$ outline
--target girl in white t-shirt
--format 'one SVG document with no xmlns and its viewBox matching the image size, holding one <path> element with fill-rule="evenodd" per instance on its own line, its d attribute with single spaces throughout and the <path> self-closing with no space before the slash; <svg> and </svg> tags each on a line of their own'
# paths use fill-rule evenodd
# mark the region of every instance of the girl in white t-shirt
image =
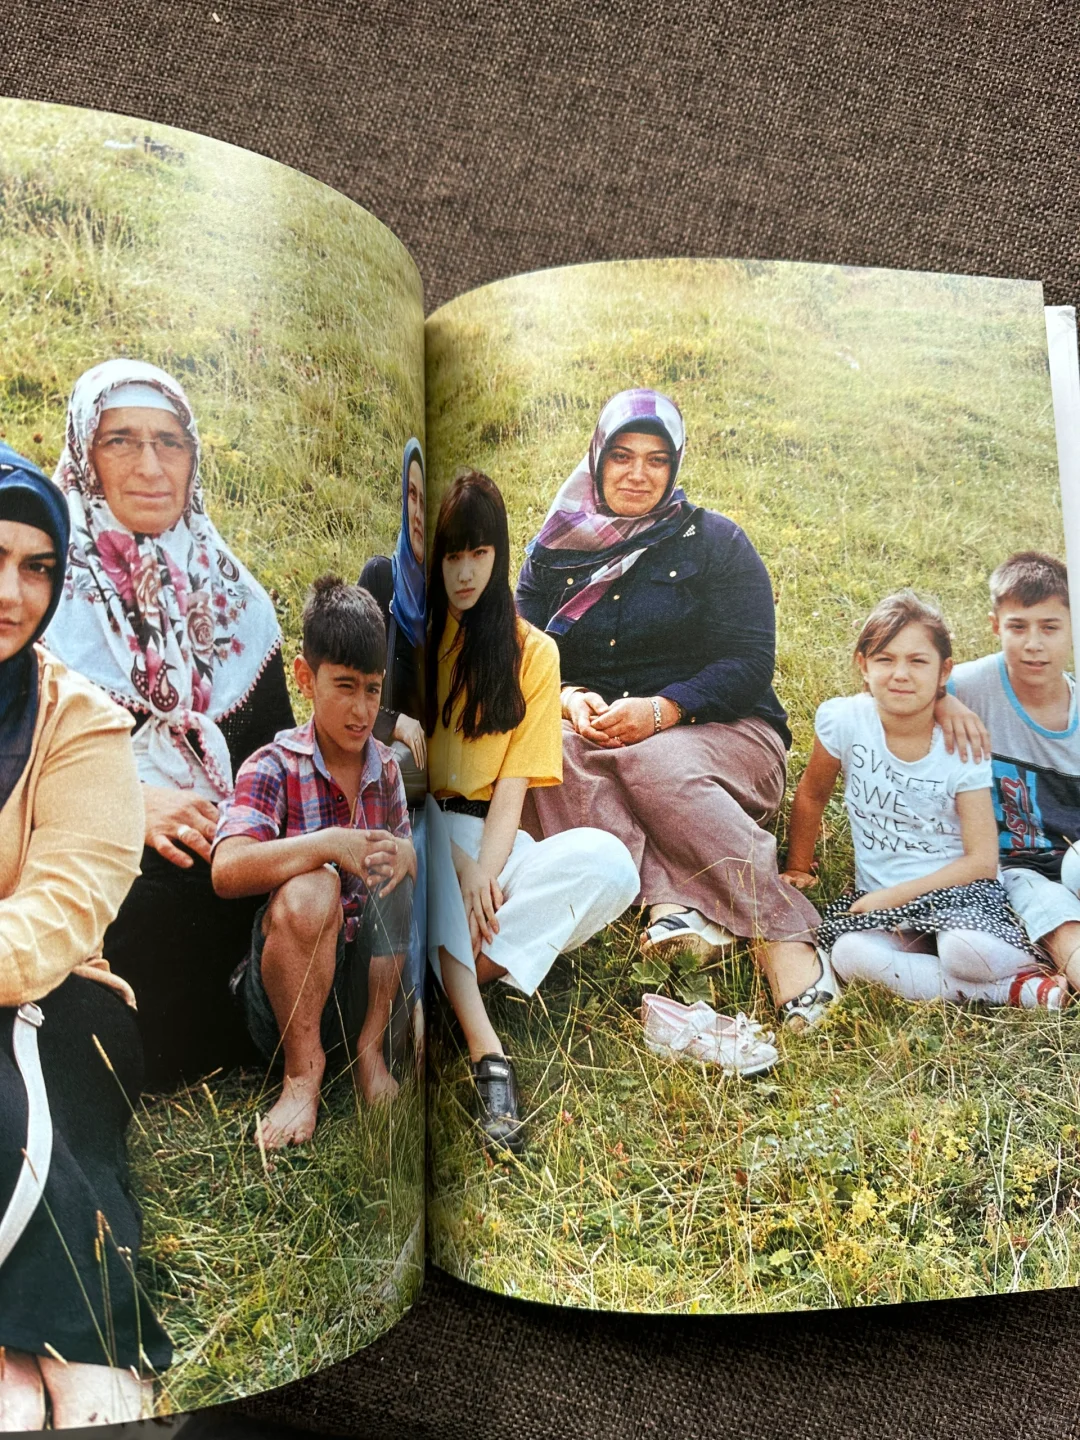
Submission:
<svg viewBox="0 0 1080 1440">
<path fill-rule="evenodd" d="M 933 714 L 952 667 L 950 636 L 940 611 L 908 590 L 884 599 L 864 623 L 854 655 L 864 682 L 864 693 L 825 701 L 816 712 L 814 749 L 793 801 L 785 879 L 800 890 L 814 884 L 813 854 L 826 804 L 841 771 L 855 854 L 855 889 L 826 907 L 816 941 L 841 979 L 875 981 L 911 1000 L 979 1001 L 1058 1009 L 1069 993 L 1062 978 L 1039 970 L 1039 958 L 1010 910 L 998 875 L 998 846 L 989 761 L 965 761 L 948 752 Z"/>
</svg>

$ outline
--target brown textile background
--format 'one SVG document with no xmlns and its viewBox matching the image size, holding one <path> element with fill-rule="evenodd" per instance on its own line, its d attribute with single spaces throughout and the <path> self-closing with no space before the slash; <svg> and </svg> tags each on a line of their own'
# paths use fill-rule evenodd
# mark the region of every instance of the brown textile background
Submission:
<svg viewBox="0 0 1080 1440">
<path fill-rule="evenodd" d="M 186 0 L 7 0 L 0 32 L 0 92 L 112 109 L 208 132 L 297 166 L 345 191 L 384 219 L 413 251 L 433 306 L 470 286 L 524 269 L 588 259 L 673 254 L 770 256 L 1043 277 L 1050 302 L 1080 300 L 1079 8 L 1068 0 L 607 0 L 445 0 L 437 4 Z M 352 1362 L 244 1407 L 249 1414 L 333 1433 L 457 1440 L 544 1440 L 548 1437 L 831 1437 L 1013 1437 L 1080 1435 L 1080 1390 L 1075 1361 L 1080 1299 L 1074 1292 L 862 1312 L 749 1319 L 649 1320 L 554 1311 L 497 1300 L 432 1273 L 422 1304 L 384 1340 Z"/>
</svg>

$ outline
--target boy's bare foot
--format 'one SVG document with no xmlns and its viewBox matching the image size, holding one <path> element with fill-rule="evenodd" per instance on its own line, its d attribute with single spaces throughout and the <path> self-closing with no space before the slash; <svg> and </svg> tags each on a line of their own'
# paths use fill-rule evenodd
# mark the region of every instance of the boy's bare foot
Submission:
<svg viewBox="0 0 1080 1440">
<path fill-rule="evenodd" d="M 355 1074 L 357 1083 L 366 1102 L 370 1105 L 389 1104 L 398 1094 L 399 1084 L 390 1073 L 385 1063 L 380 1046 L 372 1045 L 358 1049 Z"/>
<path fill-rule="evenodd" d="M 312 1138 L 316 1127 L 320 1095 L 321 1074 L 302 1077 L 286 1075 L 279 1098 L 271 1109 L 258 1123 L 263 1147 L 268 1150 L 303 1144 Z"/>
</svg>

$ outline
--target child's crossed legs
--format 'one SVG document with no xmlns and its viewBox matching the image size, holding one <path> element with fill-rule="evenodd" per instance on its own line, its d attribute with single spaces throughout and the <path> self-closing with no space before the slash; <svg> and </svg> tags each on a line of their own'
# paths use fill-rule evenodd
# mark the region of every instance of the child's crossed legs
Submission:
<svg viewBox="0 0 1080 1440">
<path fill-rule="evenodd" d="M 1029 956 L 1004 940 L 983 931 L 949 929 L 933 935 L 879 930 L 847 932 L 839 937 L 830 954 L 836 973 L 845 981 L 859 979 L 879 984 L 912 1001 L 946 1000 L 957 1003 L 982 1002 L 992 1004 L 1010 1004 L 1016 976 L 1036 970 Z"/>
</svg>

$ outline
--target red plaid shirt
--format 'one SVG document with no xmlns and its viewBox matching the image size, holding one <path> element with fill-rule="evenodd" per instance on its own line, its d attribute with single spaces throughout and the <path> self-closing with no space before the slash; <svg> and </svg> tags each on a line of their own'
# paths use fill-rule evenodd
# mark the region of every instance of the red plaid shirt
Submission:
<svg viewBox="0 0 1080 1440">
<path fill-rule="evenodd" d="M 391 751 L 372 736 L 367 740 L 355 814 L 351 816 L 347 799 L 325 765 L 311 720 L 305 725 L 277 733 L 274 740 L 251 755 L 238 770 L 233 798 L 222 808 L 213 845 L 231 836 L 246 836 L 262 841 L 293 837 L 336 826 L 366 830 L 384 829 L 403 839 L 412 839 L 403 783 L 396 758 Z M 360 915 L 369 893 L 361 878 L 343 869 L 339 872 L 344 916 L 353 920 Z"/>
</svg>

